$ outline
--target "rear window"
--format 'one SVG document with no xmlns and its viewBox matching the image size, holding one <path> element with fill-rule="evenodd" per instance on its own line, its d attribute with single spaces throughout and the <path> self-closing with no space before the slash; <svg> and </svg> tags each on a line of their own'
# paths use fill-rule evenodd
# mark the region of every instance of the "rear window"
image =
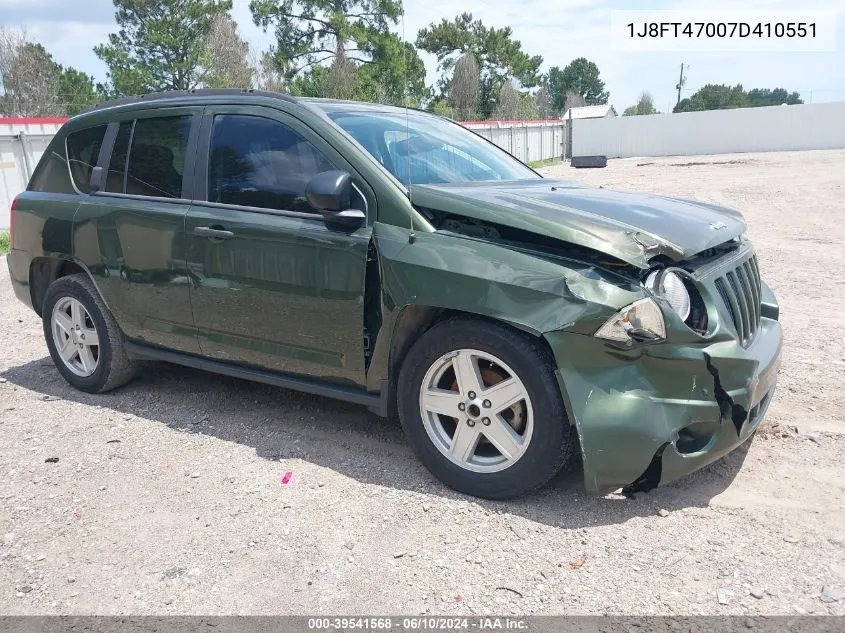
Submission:
<svg viewBox="0 0 845 633">
<path fill-rule="evenodd" d="M 90 179 L 93 168 L 97 164 L 100 150 L 107 126 L 103 125 L 74 132 L 67 137 L 66 146 L 71 175 L 74 183 L 79 191 L 84 192 L 89 191 Z"/>
<path fill-rule="evenodd" d="M 50 146 L 40 162 L 38 167 L 29 184 L 29 190 L 39 192 L 69 194 L 76 193 L 71 183 L 67 160 L 62 143 L 53 142 Z"/>
<path fill-rule="evenodd" d="M 129 154 L 126 178 L 126 194 L 154 197 L 180 198 L 182 194 L 182 184 L 188 140 L 192 116 L 181 116 L 140 119 L 136 121 Z"/>
</svg>

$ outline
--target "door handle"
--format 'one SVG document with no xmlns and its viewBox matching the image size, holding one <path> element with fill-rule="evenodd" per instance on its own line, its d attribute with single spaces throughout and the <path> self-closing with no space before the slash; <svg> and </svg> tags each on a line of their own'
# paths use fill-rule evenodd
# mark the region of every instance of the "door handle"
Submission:
<svg viewBox="0 0 845 633">
<path fill-rule="evenodd" d="M 206 238 L 222 240 L 229 240 L 234 238 L 234 233 L 225 229 L 201 226 L 202 227 L 194 227 L 193 233 L 198 236 Z"/>
</svg>

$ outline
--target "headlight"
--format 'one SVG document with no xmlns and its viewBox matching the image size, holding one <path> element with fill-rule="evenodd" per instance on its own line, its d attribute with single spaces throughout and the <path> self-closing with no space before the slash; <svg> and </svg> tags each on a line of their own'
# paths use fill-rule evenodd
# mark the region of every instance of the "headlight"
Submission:
<svg viewBox="0 0 845 633">
<path fill-rule="evenodd" d="M 666 300 L 683 321 L 687 319 L 690 313 L 691 305 L 691 299 L 682 278 L 675 272 L 664 270 L 659 270 L 651 273 L 647 278 L 644 285 L 654 294 Z"/>
<path fill-rule="evenodd" d="M 621 310 L 612 317 L 595 333 L 595 337 L 629 343 L 634 340 L 641 342 L 658 340 L 665 338 L 665 326 L 662 314 L 660 309 L 653 299 L 647 298 L 635 302 Z"/>
</svg>

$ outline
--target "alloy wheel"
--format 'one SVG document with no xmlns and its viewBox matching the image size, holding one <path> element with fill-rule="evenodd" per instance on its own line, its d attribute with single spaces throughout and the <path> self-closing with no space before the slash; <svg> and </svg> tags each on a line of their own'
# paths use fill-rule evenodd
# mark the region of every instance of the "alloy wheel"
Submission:
<svg viewBox="0 0 845 633">
<path fill-rule="evenodd" d="M 498 472 L 511 466 L 521 458 L 530 443 L 534 426 L 533 411 L 527 390 L 517 374 L 500 359 L 489 353 L 471 349 L 461 349 L 444 355 L 431 365 L 422 382 L 419 398 L 420 412 L 427 434 L 438 450 L 451 461 L 464 469 L 481 473 Z"/>
<path fill-rule="evenodd" d="M 99 363 L 99 340 L 97 330 L 89 313 L 80 301 L 72 297 L 63 297 L 55 303 L 51 317 L 51 328 L 56 351 L 64 364 L 70 371 L 81 377 L 88 377 L 96 371 Z"/>
</svg>

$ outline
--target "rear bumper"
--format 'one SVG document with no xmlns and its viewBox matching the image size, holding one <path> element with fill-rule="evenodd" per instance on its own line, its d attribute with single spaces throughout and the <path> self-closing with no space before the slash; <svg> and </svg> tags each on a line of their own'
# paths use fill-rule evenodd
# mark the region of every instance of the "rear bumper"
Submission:
<svg viewBox="0 0 845 633">
<path fill-rule="evenodd" d="M 7 263 L 10 274 L 10 278 L 13 290 L 16 297 L 30 308 L 33 308 L 30 290 L 29 276 L 30 266 L 32 259 L 30 255 L 25 251 L 12 249 L 7 256 Z"/>
<path fill-rule="evenodd" d="M 781 356 L 782 330 L 778 320 L 763 318 L 755 340 L 746 349 L 734 341 L 722 341 L 702 346 L 659 344 L 626 350 L 586 335 L 558 332 L 546 334 L 557 361 L 558 374 L 568 413 L 577 428 L 582 450 L 586 489 L 596 492 L 608 492 L 622 487 L 631 491 L 644 490 L 675 480 L 720 458 L 747 440 L 760 424 L 773 395 Z"/>
</svg>

